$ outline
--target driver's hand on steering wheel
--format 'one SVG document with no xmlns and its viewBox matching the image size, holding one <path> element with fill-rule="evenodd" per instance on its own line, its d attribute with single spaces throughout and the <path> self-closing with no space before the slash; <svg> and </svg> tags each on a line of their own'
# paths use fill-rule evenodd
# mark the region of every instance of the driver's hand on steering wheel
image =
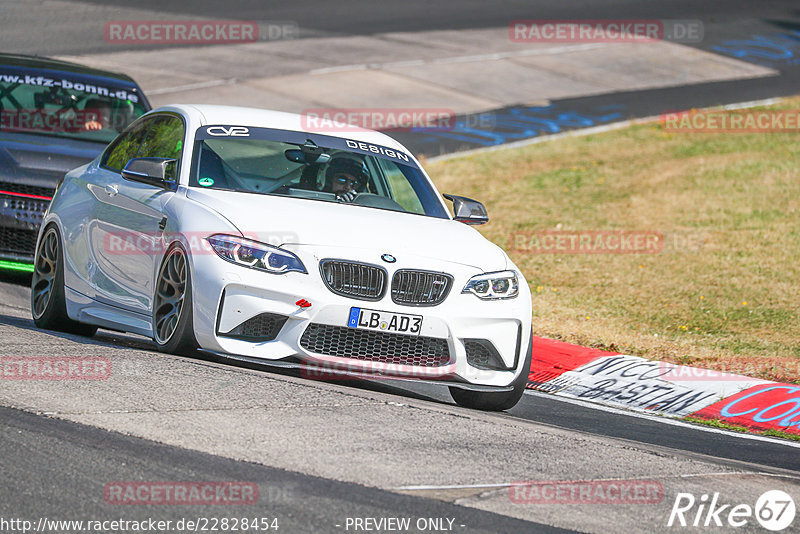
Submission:
<svg viewBox="0 0 800 534">
<path fill-rule="evenodd" d="M 357 197 L 359 193 L 353 190 L 340 194 L 337 194 L 336 198 L 338 202 L 343 202 L 350 203 Z"/>
</svg>

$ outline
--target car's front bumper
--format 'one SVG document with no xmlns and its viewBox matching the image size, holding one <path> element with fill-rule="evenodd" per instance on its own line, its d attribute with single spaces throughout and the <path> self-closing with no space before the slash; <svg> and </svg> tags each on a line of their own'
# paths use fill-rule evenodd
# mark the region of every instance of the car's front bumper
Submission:
<svg viewBox="0 0 800 534">
<path fill-rule="evenodd" d="M 309 376 L 332 377 L 343 375 L 421 380 L 490 388 L 505 388 L 520 374 L 531 331 L 530 292 L 520 274 L 520 295 L 512 300 L 482 301 L 473 295 L 460 292 L 467 280 L 481 271 L 472 267 L 434 262 L 411 259 L 404 264 L 386 265 L 390 277 L 397 268 L 423 268 L 448 272 L 455 277 L 449 296 L 438 306 L 410 306 L 393 303 L 389 290 L 380 301 L 365 301 L 337 295 L 326 287 L 317 269 L 318 255 L 299 254 L 310 274 L 293 273 L 281 275 L 266 273 L 228 263 L 212 253 L 192 256 L 194 327 L 196 339 L 203 349 L 214 353 L 287 366 L 304 366 Z M 397 336 L 402 334 L 377 334 L 374 354 L 366 358 L 340 357 L 308 349 L 301 340 L 309 325 L 329 325 L 345 331 L 352 307 L 423 316 L 421 337 L 445 341 L 449 357 L 445 364 L 413 365 L 397 363 L 393 355 L 380 352 L 381 335 Z M 286 318 L 276 338 L 265 341 L 238 338 L 225 334 L 245 322 L 262 314 L 272 314 Z M 495 348 L 502 361 L 503 369 L 481 369 L 469 364 L 464 339 L 484 339 Z M 348 260 L 370 262 L 372 251 L 348 251 Z M 312 305 L 304 308 L 296 304 L 302 298 Z"/>
<path fill-rule="evenodd" d="M 49 198 L 32 198 L 33 196 L 0 189 L 0 260 L 15 263 L 25 263 L 32 264 L 34 260 L 36 242 L 39 228 L 50 201 Z"/>
</svg>

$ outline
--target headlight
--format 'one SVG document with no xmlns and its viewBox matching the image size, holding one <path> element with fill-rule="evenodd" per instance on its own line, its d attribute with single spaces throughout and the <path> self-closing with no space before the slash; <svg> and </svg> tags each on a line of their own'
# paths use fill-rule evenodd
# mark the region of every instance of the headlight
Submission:
<svg viewBox="0 0 800 534">
<path fill-rule="evenodd" d="M 462 291 L 462 293 L 471 293 L 482 299 L 487 300 L 507 299 L 517 297 L 519 290 L 517 275 L 514 271 L 503 271 L 501 272 L 486 273 L 471 278 Z"/>
<path fill-rule="evenodd" d="M 222 258 L 233 263 L 243 266 L 276 274 L 282 274 L 293 271 L 307 274 L 307 271 L 299 258 L 290 252 L 265 244 L 229 235 L 215 235 L 207 238 L 207 240 L 215 252 Z"/>
</svg>

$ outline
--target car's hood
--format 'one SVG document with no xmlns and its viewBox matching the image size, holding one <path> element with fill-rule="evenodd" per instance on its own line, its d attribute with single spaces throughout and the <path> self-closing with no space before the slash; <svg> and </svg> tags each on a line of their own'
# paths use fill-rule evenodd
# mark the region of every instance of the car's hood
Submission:
<svg viewBox="0 0 800 534">
<path fill-rule="evenodd" d="M 54 188 L 66 172 L 89 162 L 99 155 L 106 145 L 102 143 L 51 136 L 2 132 L 0 136 L 0 180 L 49 188 Z"/>
<path fill-rule="evenodd" d="M 506 257 L 500 248 L 488 241 L 478 232 L 469 226 L 450 220 L 352 205 L 276 196 L 190 188 L 186 196 L 211 208 L 227 219 L 243 233 L 246 237 L 273 244 L 327 247 L 340 247 L 344 249 L 365 249 L 397 256 L 405 254 L 468 265 L 484 271 L 502 270 L 506 268 Z"/>
</svg>

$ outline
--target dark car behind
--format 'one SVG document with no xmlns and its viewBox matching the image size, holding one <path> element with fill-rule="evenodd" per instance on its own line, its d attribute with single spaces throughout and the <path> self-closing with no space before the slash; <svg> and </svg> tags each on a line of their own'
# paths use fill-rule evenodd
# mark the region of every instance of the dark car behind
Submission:
<svg viewBox="0 0 800 534">
<path fill-rule="evenodd" d="M 150 105 L 138 85 L 127 75 L 94 69 L 82 65 L 39 57 L 0 54 L 0 269 L 31 270 L 39 225 L 55 189 L 65 173 L 94 159 L 127 125 L 150 109 Z"/>
</svg>

